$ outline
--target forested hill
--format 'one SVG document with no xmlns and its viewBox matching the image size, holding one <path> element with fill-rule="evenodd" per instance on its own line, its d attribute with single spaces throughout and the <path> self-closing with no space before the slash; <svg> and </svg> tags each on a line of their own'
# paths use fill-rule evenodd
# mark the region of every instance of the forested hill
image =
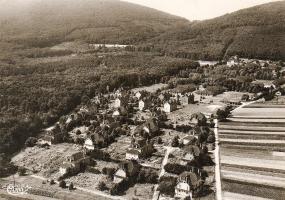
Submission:
<svg viewBox="0 0 285 200">
<path fill-rule="evenodd" d="M 243 57 L 280 60 L 285 60 L 285 1 L 269 3 L 242 10 L 209 20 L 194 22 L 190 22 L 185 19 L 149 8 L 117 0 L 4 0 L 0 0 L 0 60 L 4 53 L 14 53 L 20 49 L 41 48 L 56 45 L 68 41 L 81 41 L 89 43 L 104 43 L 137 44 L 141 47 L 146 47 L 145 51 L 151 50 L 164 52 L 168 55 L 195 59 L 214 60 L 221 59 L 225 56 L 238 54 Z"/>
<path fill-rule="evenodd" d="M 190 23 L 185 19 L 178 17 L 153 9 L 117 0 L 23 0 L 0 0 L 0 41 L 13 42 L 16 44 L 24 45 L 24 47 L 44 47 L 66 41 L 80 40 L 92 43 L 118 43 L 131 44 L 154 37 L 167 30 L 174 27 Z"/>
<path fill-rule="evenodd" d="M 194 59 L 220 59 L 224 57 L 224 55 L 233 55 L 237 54 L 243 57 L 262 58 L 266 58 L 278 60 L 281 59 L 285 60 L 285 1 L 279 1 L 245 9 L 213 19 L 197 22 L 177 30 L 163 34 L 149 42 L 166 51 L 170 50 L 173 52 L 167 52 L 170 54 L 181 57 L 188 57 Z"/>
</svg>

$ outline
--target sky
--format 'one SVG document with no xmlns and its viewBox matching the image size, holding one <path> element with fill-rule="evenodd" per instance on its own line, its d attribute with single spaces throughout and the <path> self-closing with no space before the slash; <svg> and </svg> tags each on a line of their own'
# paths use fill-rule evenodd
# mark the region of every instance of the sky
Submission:
<svg viewBox="0 0 285 200">
<path fill-rule="evenodd" d="M 257 5 L 270 2 L 279 1 L 277 0 L 123 0 L 130 2 L 142 5 L 153 8 L 172 14 L 186 18 L 189 20 L 199 20 L 208 19 L 216 17 L 232 12 L 245 8 L 251 7 Z"/>
</svg>

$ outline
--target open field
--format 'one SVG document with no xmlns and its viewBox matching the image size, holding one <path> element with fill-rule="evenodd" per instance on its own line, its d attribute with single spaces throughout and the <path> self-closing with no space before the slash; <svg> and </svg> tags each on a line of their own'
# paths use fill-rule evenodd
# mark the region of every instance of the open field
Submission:
<svg viewBox="0 0 285 200">
<path fill-rule="evenodd" d="M 166 87 L 167 89 L 168 84 L 158 83 L 160 84 L 155 84 L 150 86 L 142 87 L 132 89 L 133 92 L 144 91 L 144 90 L 148 92 L 153 93 L 160 89 L 161 90 L 165 89 Z"/>
<path fill-rule="evenodd" d="M 285 158 L 281 152 L 285 150 L 285 129 L 284 125 L 285 119 L 285 110 L 280 107 L 265 106 L 265 105 L 255 107 L 250 104 L 233 111 L 231 117 L 228 122 L 222 122 L 219 127 L 219 132 L 221 144 L 222 182 L 225 195 L 232 199 L 236 198 L 240 199 L 257 199 L 260 197 L 268 199 L 285 199 Z M 260 105 L 255 103 L 253 105 Z M 248 197 L 242 195 L 249 195 Z"/>
<path fill-rule="evenodd" d="M 284 113 L 284 109 L 276 108 L 272 108 L 268 109 L 268 107 L 256 108 L 250 108 L 244 107 L 241 109 L 236 110 L 238 111 L 233 111 L 232 115 L 235 117 L 240 117 L 253 118 L 257 117 L 255 118 L 279 118 L 283 119 L 285 117 Z"/>
</svg>

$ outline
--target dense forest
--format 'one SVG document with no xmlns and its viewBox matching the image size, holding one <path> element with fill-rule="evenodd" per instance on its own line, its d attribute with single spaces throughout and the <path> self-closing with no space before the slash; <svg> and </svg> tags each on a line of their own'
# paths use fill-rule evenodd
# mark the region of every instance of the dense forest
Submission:
<svg viewBox="0 0 285 200">
<path fill-rule="evenodd" d="M 26 4 L 21 4 L 19 0 L 6 1 L 2 0 L 0 4 L 0 61 L 13 57 L 20 51 L 27 49 L 32 52 L 34 48 L 46 48 L 66 42 L 80 41 L 86 43 L 116 43 L 133 45 L 137 46 L 137 50 L 160 52 L 170 56 L 193 59 L 214 60 L 222 60 L 225 56 L 238 55 L 242 57 L 281 60 L 285 60 L 285 13 L 285 1 L 269 3 L 242 10 L 209 20 L 189 22 L 185 19 L 170 15 L 153 9 L 121 1 L 111 0 L 89 0 L 83 1 L 69 0 L 55 1 L 57 0 L 45 1 L 31 0 Z"/>
<path fill-rule="evenodd" d="M 227 56 L 238 55 L 241 57 L 280 60 L 285 60 L 285 12 L 285 1 L 281 1 L 253 7 L 212 19 L 193 23 L 178 29 L 174 29 L 154 38 L 139 46 L 139 49 L 147 51 L 157 51 L 165 53 L 167 55 L 192 59 L 213 60 L 220 60 Z"/>
</svg>

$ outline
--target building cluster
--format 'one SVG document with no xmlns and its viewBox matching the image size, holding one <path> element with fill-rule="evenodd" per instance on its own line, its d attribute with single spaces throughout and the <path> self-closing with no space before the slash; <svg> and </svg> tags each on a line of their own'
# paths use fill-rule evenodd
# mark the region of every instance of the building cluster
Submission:
<svg viewBox="0 0 285 200">
<path fill-rule="evenodd" d="M 121 184 L 122 180 L 127 180 L 136 175 L 141 167 L 139 163 L 152 156 L 156 150 L 155 143 L 162 130 L 167 119 L 166 113 L 172 112 L 185 105 L 194 103 L 194 94 L 190 93 L 185 94 L 166 92 L 149 93 L 145 91 L 133 92 L 120 89 L 113 93 L 104 94 L 99 94 L 94 98 L 89 100 L 86 104 L 73 113 L 61 119 L 56 126 L 45 133 L 41 139 L 41 143 L 47 145 L 51 145 L 63 142 L 75 143 L 80 146 L 80 150 L 68 156 L 59 168 L 59 172 L 63 177 L 76 174 L 92 163 L 93 156 L 106 148 L 123 134 L 130 138 L 130 143 L 128 147 L 125 151 L 125 158 L 122 160 L 118 160 L 119 166 L 113 176 L 113 184 Z M 173 161 L 181 166 L 189 166 L 189 164 L 199 159 L 203 148 L 213 142 L 208 140 L 210 133 L 203 133 L 203 130 L 193 130 L 186 136 L 177 141 L 184 147 L 179 151 L 181 155 L 176 155 L 175 158 L 169 160 L 169 164 Z M 200 190 L 203 185 L 203 181 L 201 181 L 201 171 L 191 168 L 179 175 L 175 191 L 177 197 L 181 197 L 192 196 L 192 194 Z M 199 113 L 189 119 L 190 125 L 194 127 L 205 126 L 208 121 L 202 113 Z M 139 120 L 135 117 L 138 112 L 141 113 L 151 113 L 150 117 Z M 173 129 L 178 128 L 173 125 Z"/>
</svg>

